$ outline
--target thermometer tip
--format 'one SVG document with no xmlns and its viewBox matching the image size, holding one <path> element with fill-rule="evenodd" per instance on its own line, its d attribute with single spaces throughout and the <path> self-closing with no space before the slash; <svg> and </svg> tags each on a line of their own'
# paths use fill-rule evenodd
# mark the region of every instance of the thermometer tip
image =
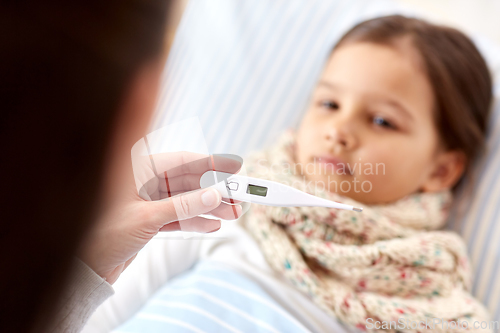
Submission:
<svg viewBox="0 0 500 333">
<path fill-rule="evenodd" d="M 363 210 L 363 208 L 353 207 L 353 210 L 358 212 L 362 212 Z"/>
</svg>

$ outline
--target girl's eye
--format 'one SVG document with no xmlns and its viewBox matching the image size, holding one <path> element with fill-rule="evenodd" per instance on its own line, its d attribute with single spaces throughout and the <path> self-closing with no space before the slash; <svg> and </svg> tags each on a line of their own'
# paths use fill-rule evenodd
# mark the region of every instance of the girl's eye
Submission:
<svg viewBox="0 0 500 333">
<path fill-rule="evenodd" d="M 373 123 L 379 126 L 391 129 L 396 129 L 396 127 L 391 123 L 384 119 L 383 117 L 379 116 L 375 116 L 373 119 Z"/>
<path fill-rule="evenodd" d="M 331 110 L 338 110 L 339 108 L 339 104 L 333 101 L 321 101 L 320 103 L 321 107 Z"/>
</svg>

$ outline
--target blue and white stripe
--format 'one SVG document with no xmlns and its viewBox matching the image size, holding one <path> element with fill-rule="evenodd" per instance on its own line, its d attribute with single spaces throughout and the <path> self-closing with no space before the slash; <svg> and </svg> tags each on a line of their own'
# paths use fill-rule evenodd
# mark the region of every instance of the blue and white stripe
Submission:
<svg viewBox="0 0 500 333">
<path fill-rule="evenodd" d="M 219 264 L 205 261 L 200 263 L 192 270 L 172 280 L 151 299 L 137 314 L 114 331 L 115 333 L 146 332 L 266 332 L 272 333 L 287 332 L 310 332 L 306 328 L 272 299 L 256 283 L 239 273 Z"/>
<path fill-rule="evenodd" d="M 385 1 L 374 6 L 372 1 L 366 0 L 353 2 L 312 0 L 308 1 L 286 0 L 267 1 L 221 0 L 192 0 L 188 4 L 174 41 L 166 68 L 156 117 L 153 123 L 155 129 L 179 120 L 195 116 L 199 117 L 211 152 L 244 154 L 271 142 L 278 136 L 282 129 L 298 123 L 307 104 L 308 99 L 331 48 L 344 32 L 357 22 L 366 18 L 389 13 Z"/>
<path fill-rule="evenodd" d="M 157 115 L 153 123 L 155 129 L 179 120 L 194 116 L 199 117 L 210 153 L 235 153 L 243 156 L 252 150 L 259 149 L 272 142 L 286 128 L 297 125 L 307 104 L 308 99 L 331 48 L 344 32 L 358 21 L 381 15 L 407 12 L 388 1 L 357 0 L 353 1 L 325 0 L 191 0 L 179 27 L 164 74 Z M 500 105 L 497 103 L 491 119 L 488 142 L 489 152 L 476 166 L 477 182 L 470 200 L 458 200 L 448 226 L 462 235 L 467 241 L 475 270 L 474 295 L 486 304 L 496 320 L 500 319 Z M 500 51 L 480 40 L 479 44 L 496 73 L 500 75 Z M 497 80 L 495 94 L 500 97 L 500 84 Z M 462 207 L 465 213 L 458 212 L 457 207 Z"/>
</svg>

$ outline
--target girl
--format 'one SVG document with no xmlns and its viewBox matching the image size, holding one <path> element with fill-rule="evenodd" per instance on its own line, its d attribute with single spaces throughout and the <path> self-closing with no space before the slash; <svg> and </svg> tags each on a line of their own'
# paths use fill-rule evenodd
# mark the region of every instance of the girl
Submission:
<svg viewBox="0 0 500 333">
<path fill-rule="evenodd" d="M 470 269 L 464 244 L 458 236 L 450 232 L 437 231 L 445 222 L 453 191 L 476 156 L 483 148 L 486 122 L 491 101 L 491 80 L 485 62 L 470 40 L 458 31 L 402 16 L 390 16 L 362 22 L 347 33 L 335 47 L 313 93 L 309 108 L 296 134 L 288 132 L 274 148 L 255 155 L 246 163 L 251 176 L 287 183 L 320 196 L 356 206 L 365 206 L 363 213 L 317 208 L 287 208 L 256 206 L 246 215 L 245 227 L 254 236 L 272 267 L 283 274 L 299 289 L 311 296 L 320 307 L 343 322 L 363 328 L 369 321 L 394 324 L 401 319 L 425 323 L 427 317 L 451 321 L 465 321 L 471 329 L 475 320 L 486 320 L 487 316 L 482 306 L 469 295 Z M 295 168 L 276 173 L 277 165 L 295 165 Z"/>
</svg>

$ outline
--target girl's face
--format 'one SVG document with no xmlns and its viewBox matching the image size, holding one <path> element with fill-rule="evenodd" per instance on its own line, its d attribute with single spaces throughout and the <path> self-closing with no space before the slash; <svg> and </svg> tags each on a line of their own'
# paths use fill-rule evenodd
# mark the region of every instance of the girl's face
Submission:
<svg viewBox="0 0 500 333">
<path fill-rule="evenodd" d="M 314 184 L 367 204 L 386 203 L 395 201 L 406 195 L 419 191 L 436 191 L 451 187 L 458 179 L 462 172 L 460 155 L 440 149 L 440 137 L 433 118 L 434 100 L 432 88 L 411 45 L 402 41 L 397 47 L 360 42 L 343 45 L 333 52 L 313 93 L 310 105 L 298 131 L 296 157 L 298 171 Z"/>
</svg>

